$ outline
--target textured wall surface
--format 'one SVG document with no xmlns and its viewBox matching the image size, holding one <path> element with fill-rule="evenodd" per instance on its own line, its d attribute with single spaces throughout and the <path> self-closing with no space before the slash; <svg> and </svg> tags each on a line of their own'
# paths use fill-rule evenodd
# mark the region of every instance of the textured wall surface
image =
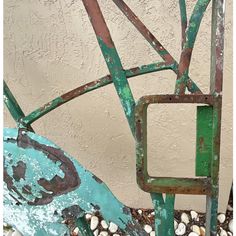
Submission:
<svg viewBox="0 0 236 236">
<path fill-rule="evenodd" d="M 9 0 L 4 2 L 4 78 L 26 114 L 57 96 L 80 85 L 106 75 L 108 71 L 100 51 L 93 31 L 84 8 L 80 0 Z M 135 207 L 152 207 L 149 195 L 141 191 L 136 184 L 135 175 L 135 145 L 117 95 L 112 84 L 78 98 L 50 113 L 33 124 L 35 131 L 55 142 L 87 168 L 104 180 L 117 197 L 127 205 Z M 195 142 L 195 122 L 196 112 L 195 105 L 157 105 L 149 107 L 148 120 L 148 147 L 149 169 L 150 173 L 160 176 L 194 176 Z M 225 211 L 232 180 L 232 0 L 226 0 L 226 24 L 222 132 L 221 164 L 220 175 L 220 211 Z M 100 4 L 123 64 L 125 68 L 159 61 L 160 58 L 113 3 L 107 0 L 99 0 Z M 180 54 L 180 22 L 178 1 L 174 0 L 159 1 L 155 0 L 126 1 L 133 10 L 178 61 Z M 202 22 L 193 53 L 192 63 L 190 69 L 190 77 L 195 80 L 206 94 L 209 90 L 210 32 L 211 6 L 209 6 Z M 131 79 L 130 83 L 135 99 L 148 94 L 158 94 L 173 93 L 176 75 L 171 72 L 159 72 L 149 75 L 145 75 Z M 204 197 L 194 196 L 177 196 L 176 208 L 188 209 L 205 210 L 205 202 Z M 15 127 L 14 122 L 6 109 L 4 113 L 6 127 Z M 189 0 L 187 5 L 189 17 L 196 0 Z"/>
</svg>

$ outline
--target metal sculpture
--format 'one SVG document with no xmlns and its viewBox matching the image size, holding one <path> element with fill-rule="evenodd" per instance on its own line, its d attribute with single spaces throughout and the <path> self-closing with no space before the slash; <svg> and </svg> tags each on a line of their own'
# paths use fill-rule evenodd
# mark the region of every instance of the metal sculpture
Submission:
<svg viewBox="0 0 236 236">
<path fill-rule="evenodd" d="M 73 220 L 79 227 L 81 235 L 93 235 L 84 218 L 86 212 L 100 212 L 107 222 L 111 221 L 117 224 L 124 233 L 135 236 L 147 234 L 133 218 L 128 207 L 117 200 L 102 181 L 84 168 L 75 160 L 50 141 L 34 133 L 31 124 L 44 115 L 65 103 L 81 95 L 112 83 L 114 84 L 132 133 L 136 141 L 136 168 L 137 182 L 141 189 L 150 193 L 155 208 L 155 231 L 157 236 L 174 236 L 174 226 L 173 222 L 175 194 L 193 194 L 206 195 L 207 205 L 206 236 L 216 235 L 216 220 L 218 204 L 220 144 L 221 112 L 223 69 L 224 15 L 224 0 L 212 0 L 211 78 L 209 94 L 203 94 L 199 87 L 189 78 L 189 69 L 193 48 L 202 18 L 211 0 L 197 0 L 189 21 L 187 21 L 186 5 L 185 0 L 179 0 L 182 31 L 182 50 L 179 64 L 130 9 L 123 0 L 112 0 L 161 57 L 163 61 L 125 70 L 122 66 L 120 59 L 98 4 L 96 0 L 82 0 L 94 30 L 110 74 L 106 76 L 77 88 L 53 100 L 25 116 L 10 90 L 4 81 L 4 101 L 12 116 L 17 123 L 18 129 L 4 129 L 4 220 L 17 228 L 25 235 L 69 235 L 69 229 L 60 222 L 64 219 Z M 201 178 L 177 178 L 149 176 L 147 169 L 147 105 L 156 103 L 187 103 L 206 104 L 197 108 L 196 176 Z M 163 70 L 172 70 L 177 76 L 174 94 L 144 96 L 136 103 L 134 99 L 127 79 L 136 76 Z M 186 87 L 191 94 L 185 94 Z M 166 194 L 165 200 L 162 193 Z"/>
</svg>

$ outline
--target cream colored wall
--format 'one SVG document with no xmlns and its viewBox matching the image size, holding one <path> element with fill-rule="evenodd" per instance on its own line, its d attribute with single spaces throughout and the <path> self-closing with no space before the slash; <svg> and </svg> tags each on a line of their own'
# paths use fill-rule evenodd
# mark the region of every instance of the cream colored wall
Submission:
<svg viewBox="0 0 236 236">
<path fill-rule="evenodd" d="M 4 77 L 26 114 L 57 96 L 84 83 L 94 80 L 108 73 L 87 15 L 80 0 L 9 0 L 4 2 Z M 73 156 L 78 159 L 80 163 L 104 180 L 117 197 L 127 205 L 135 207 L 152 207 L 149 195 L 139 190 L 135 180 L 135 144 L 113 85 L 110 85 L 80 97 L 52 112 L 35 123 L 33 127 L 38 134 L 45 136 L 56 143 Z M 150 107 L 148 115 L 149 143 L 149 172 L 159 176 L 193 176 L 194 172 L 195 140 L 195 108 L 190 105 L 181 106 L 177 105 L 159 105 Z M 232 179 L 232 1 L 228 0 L 226 6 L 226 22 L 223 106 L 222 129 L 221 166 L 220 173 L 220 212 L 225 210 Z M 101 7 L 125 68 L 161 60 L 158 56 L 142 37 L 114 5 L 110 0 L 100 0 Z M 180 53 L 180 23 L 178 5 L 176 0 L 161 1 L 154 0 L 144 1 L 126 1 L 134 11 L 178 61 Z M 193 54 L 192 63 L 190 70 L 191 78 L 197 82 L 204 92 L 208 92 L 209 77 L 210 41 L 210 6 L 204 17 Z M 130 80 L 130 84 L 136 100 L 146 94 L 173 93 L 175 76 L 172 72 L 160 72 L 154 74 L 137 77 Z M 204 211 L 205 201 L 203 197 L 177 196 L 176 208 L 193 209 Z M 5 127 L 15 127 L 14 123 L 8 112 L 4 110 Z M 195 0 L 190 0 L 188 7 L 189 16 Z"/>
</svg>

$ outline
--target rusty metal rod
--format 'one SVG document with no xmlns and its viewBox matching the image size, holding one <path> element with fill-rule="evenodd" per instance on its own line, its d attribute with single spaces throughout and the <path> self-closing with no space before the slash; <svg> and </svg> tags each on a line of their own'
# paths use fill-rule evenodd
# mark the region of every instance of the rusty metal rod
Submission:
<svg viewBox="0 0 236 236">
<path fill-rule="evenodd" d="M 178 73 L 178 66 L 179 66 L 177 62 L 171 55 L 164 47 L 155 37 L 148 29 L 128 6 L 123 0 L 112 0 L 123 13 L 135 27 L 143 36 L 149 43 L 158 54 L 166 61 L 172 62 L 176 64 L 176 67 L 174 71 L 177 75 Z M 188 77 L 187 82 L 187 86 L 188 90 L 192 93 L 198 93 L 198 94 L 202 93 L 198 86 Z"/>
<path fill-rule="evenodd" d="M 189 76 L 189 68 L 191 60 L 192 54 L 193 49 L 197 35 L 203 16 L 210 1 L 211 0 L 198 0 L 195 6 L 192 14 L 190 18 L 188 27 L 186 31 L 186 36 L 185 34 L 186 39 L 181 54 L 179 63 L 178 72 L 175 89 L 175 93 L 178 94 L 184 94 Z"/>
<path fill-rule="evenodd" d="M 32 123 L 46 114 L 60 106 L 72 100 L 73 99 L 89 92 L 113 83 L 111 76 L 112 75 L 106 75 L 106 76 L 78 87 L 54 99 L 35 110 L 20 120 L 20 123 L 27 125 Z M 125 71 L 127 78 L 130 78 L 149 73 L 156 72 L 163 70 L 173 70 L 174 64 L 170 64 L 163 62 L 158 62 L 160 63 L 155 63 L 138 67 L 136 67 L 129 69 L 125 70 Z"/>
</svg>

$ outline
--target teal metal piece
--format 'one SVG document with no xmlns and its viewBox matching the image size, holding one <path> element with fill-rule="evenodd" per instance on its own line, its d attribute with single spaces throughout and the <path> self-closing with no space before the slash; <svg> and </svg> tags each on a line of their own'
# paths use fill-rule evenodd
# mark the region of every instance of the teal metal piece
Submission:
<svg viewBox="0 0 236 236">
<path fill-rule="evenodd" d="M 26 236 L 31 235 L 53 235 L 49 232 L 55 231 L 55 235 L 61 236 L 69 232 L 66 226 L 61 226 L 61 221 L 70 217 L 72 212 L 75 219 L 84 216 L 85 212 L 91 213 L 100 212 L 107 222 L 113 222 L 118 225 L 121 229 L 133 236 L 147 235 L 138 223 L 133 219 L 129 209 L 117 200 L 105 184 L 99 179 L 83 167 L 75 160 L 50 141 L 43 137 L 22 129 L 10 129 L 4 128 L 4 176 L 5 180 L 4 187 L 4 221 L 9 224 L 15 227 Z M 112 204 L 112 211 L 110 207 Z"/>
<path fill-rule="evenodd" d="M 213 130 L 213 108 L 208 106 L 198 106 L 197 109 L 197 122 L 196 153 L 196 176 L 211 176 L 211 160 L 212 156 L 213 140 L 212 134 Z"/>
</svg>

